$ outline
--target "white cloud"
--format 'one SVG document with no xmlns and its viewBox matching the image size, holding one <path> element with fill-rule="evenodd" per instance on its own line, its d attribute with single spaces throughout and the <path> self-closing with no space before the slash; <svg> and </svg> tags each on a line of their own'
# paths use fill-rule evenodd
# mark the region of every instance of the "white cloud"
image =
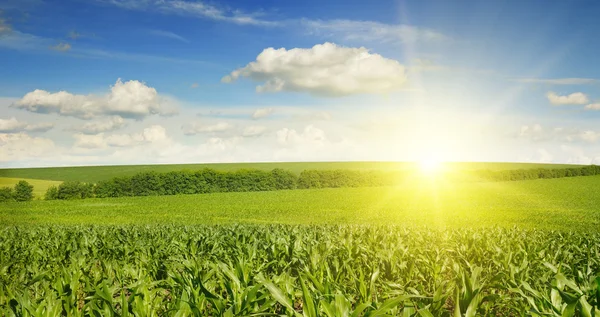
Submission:
<svg viewBox="0 0 600 317">
<path fill-rule="evenodd" d="M 189 40 L 175 33 L 167 31 L 161 30 L 149 30 L 150 34 L 157 36 L 163 37 L 176 40 L 185 43 L 189 44 L 190 42 Z"/>
<path fill-rule="evenodd" d="M 53 128 L 55 124 L 49 123 L 45 123 L 29 124 L 25 122 L 21 122 L 14 117 L 9 118 L 11 119 L 0 119 L 0 133 L 10 133 L 26 131 L 37 132 L 44 132 L 49 130 Z"/>
<path fill-rule="evenodd" d="M 588 110 L 600 110 L 600 103 L 595 103 L 593 104 L 589 104 L 585 106 L 585 109 Z"/>
<path fill-rule="evenodd" d="M 0 17 L 0 36 L 6 34 L 10 33 L 12 31 L 12 27 L 7 23 L 6 22 L 3 18 Z"/>
<path fill-rule="evenodd" d="M 306 114 L 300 115 L 295 115 L 294 118 L 299 120 L 310 121 L 328 121 L 332 119 L 332 116 L 330 112 L 326 111 L 318 111 L 310 113 Z"/>
<path fill-rule="evenodd" d="M 548 92 L 546 96 L 552 105 L 581 105 L 585 104 L 589 102 L 587 95 L 581 92 L 577 92 L 567 95 L 559 95 L 554 92 Z"/>
<path fill-rule="evenodd" d="M 515 81 L 523 83 L 537 83 L 553 85 L 579 85 L 594 84 L 600 82 L 598 79 L 586 78 L 560 78 L 552 79 L 530 78 L 521 78 L 519 79 L 515 79 Z"/>
<path fill-rule="evenodd" d="M 88 135 L 81 133 L 73 135 L 75 139 L 74 146 L 79 148 L 94 149 L 101 149 L 109 147 L 131 147 L 149 143 L 171 143 L 171 139 L 167 136 L 165 128 L 159 125 L 153 125 L 144 129 L 141 133 L 105 135 L 103 132 L 95 135 Z"/>
<path fill-rule="evenodd" d="M 242 133 L 242 136 L 247 137 L 254 137 L 259 136 L 263 134 L 267 131 L 267 127 L 263 126 L 249 126 L 245 128 Z"/>
<path fill-rule="evenodd" d="M 234 126 L 232 124 L 225 122 L 218 122 L 218 123 L 206 125 L 198 123 L 194 123 L 181 127 L 185 135 L 207 134 L 224 132 L 233 129 Z"/>
<path fill-rule="evenodd" d="M 104 148 L 107 146 L 106 142 L 104 138 L 104 134 L 101 133 L 96 135 L 88 135 L 79 133 L 74 135 L 73 136 L 75 140 L 74 145 L 75 147 L 89 149 L 97 149 Z"/>
<path fill-rule="evenodd" d="M 124 119 L 119 116 L 114 116 L 106 120 L 95 122 L 86 122 L 85 124 L 73 127 L 69 130 L 73 131 L 77 131 L 86 134 L 96 134 L 104 132 L 109 132 L 117 130 L 126 126 L 127 124 Z"/>
<path fill-rule="evenodd" d="M 305 92 L 316 95 L 329 96 L 340 96 L 364 93 L 386 93 L 399 90 L 407 81 L 405 67 L 395 60 L 385 58 L 378 54 L 371 53 L 365 47 L 355 48 L 344 47 L 331 43 L 323 43 L 307 49 L 297 48 L 287 50 L 283 48 L 278 49 L 270 48 L 265 49 L 257 56 L 256 60 L 224 77 L 221 81 L 228 83 L 235 81 L 241 77 L 247 77 L 255 81 L 264 82 L 264 84 L 256 87 L 257 92 L 271 92 L 288 91 Z"/>
<path fill-rule="evenodd" d="M 157 11 L 166 14 L 173 14 L 198 17 L 204 18 L 212 20 L 228 22 L 243 25 L 254 25 L 271 26 L 276 25 L 279 23 L 260 19 L 261 13 L 246 13 L 236 9 L 230 9 L 219 7 L 200 1 L 172 0 L 99 0 L 99 1 L 132 10 Z"/>
<path fill-rule="evenodd" d="M 55 144 L 51 139 L 36 137 L 32 137 L 25 133 L 21 132 L 19 133 L 0 133 L 0 154 L 0 161 L 5 162 L 12 162 L 30 160 L 38 158 L 43 158 L 55 151 Z"/>
<path fill-rule="evenodd" d="M 274 109 L 272 108 L 258 108 L 260 109 L 256 109 L 252 115 L 253 120 L 254 119 L 257 119 L 266 117 L 270 115 L 274 112 Z"/>
<path fill-rule="evenodd" d="M 71 45 L 68 43 L 61 42 L 61 43 L 55 45 L 50 47 L 51 50 L 57 50 L 55 51 L 65 52 L 70 50 L 71 49 Z"/>
<path fill-rule="evenodd" d="M 307 125 L 302 132 L 298 132 L 293 129 L 284 128 L 277 131 L 276 135 L 278 143 L 285 146 L 312 145 L 324 145 L 327 139 L 324 131 L 311 125 Z"/>
<path fill-rule="evenodd" d="M 589 130 L 582 132 L 579 135 L 580 138 L 585 141 L 592 143 L 594 143 L 600 139 L 600 132 L 593 131 Z"/>
<path fill-rule="evenodd" d="M 9 119 L 0 119 L 0 132 L 4 133 L 9 132 L 15 132 L 24 130 L 27 124 L 23 122 L 18 121 L 16 118 L 13 117 Z"/>
<path fill-rule="evenodd" d="M 530 126 L 526 125 L 522 126 L 519 133 L 519 138 L 526 139 L 536 142 L 556 141 L 565 142 L 582 142 L 595 143 L 600 140 L 600 133 L 592 130 L 583 130 L 576 128 L 565 128 L 561 127 L 549 128 L 544 128 L 539 124 L 535 124 Z"/>
<path fill-rule="evenodd" d="M 404 24 L 388 24 L 371 21 L 367 21 L 345 20 L 341 19 L 324 21 L 322 20 L 311 20 L 303 19 L 302 24 L 312 33 L 327 37 L 338 38 L 342 38 L 349 41 L 357 40 L 358 41 L 369 41 L 392 42 L 397 41 L 405 43 L 414 43 L 420 41 L 438 41 L 448 39 L 445 35 L 435 31 Z"/>
<path fill-rule="evenodd" d="M 45 132 L 50 130 L 54 128 L 54 124 L 52 123 L 38 123 L 34 124 L 28 124 L 25 128 L 26 131 L 35 132 Z"/>
<path fill-rule="evenodd" d="M 85 119 L 90 119 L 97 116 L 108 115 L 117 115 L 128 118 L 142 119 L 147 116 L 155 114 L 165 114 L 169 111 L 165 103 L 165 99 L 158 95 L 157 91 L 141 82 L 136 80 L 131 80 L 124 83 L 119 78 L 111 88 L 110 92 L 104 96 L 84 95 L 75 95 L 65 91 L 61 91 L 54 93 L 37 89 L 28 93 L 21 99 L 15 102 L 12 106 L 16 108 L 38 113 L 56 113 L 63 116 L 70 116 Z"/>
</svg>

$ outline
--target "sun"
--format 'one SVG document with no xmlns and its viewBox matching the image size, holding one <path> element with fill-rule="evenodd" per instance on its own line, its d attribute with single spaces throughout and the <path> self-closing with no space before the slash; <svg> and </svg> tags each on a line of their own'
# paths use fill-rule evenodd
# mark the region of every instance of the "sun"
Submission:
<svg viewBox="0 0 600 317">
<path fill-rule="evenodd" d="M 441 160 L 434 157 L 428 157 L 420 160 L 419 161 L 419 165 L 421 172 L 425 174 L 432 175 L 437 173 L 442 169 L 443 163 Z"/>
</svg>

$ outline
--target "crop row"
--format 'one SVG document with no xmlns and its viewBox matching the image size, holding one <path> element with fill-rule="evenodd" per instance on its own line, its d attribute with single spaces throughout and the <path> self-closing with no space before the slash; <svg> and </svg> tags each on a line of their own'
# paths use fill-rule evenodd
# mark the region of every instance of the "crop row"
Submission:
<svg viewBox="0 0 600 317">
<path fill-rule="evenodd" d="M 600 305 L 600 235 L 511 229 L 476 229 L 432 230 L 424 228 L 337 226 L 230 225 L 186 227 L 166 226 L 139 227 L 135 226 L 69 227 L 54 226 L 22 227 L 6 227 L 0 230 L 0 316 L 259 316 L 464 316 L 487 315 L 516 316 L 598 316 Z"/>
</svg>

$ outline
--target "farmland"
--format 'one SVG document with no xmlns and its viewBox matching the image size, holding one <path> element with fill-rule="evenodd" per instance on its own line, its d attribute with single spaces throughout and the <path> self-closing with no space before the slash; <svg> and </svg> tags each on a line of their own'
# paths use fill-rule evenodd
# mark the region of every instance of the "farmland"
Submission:
<svg viewBox="0 0 600 317">
<path fill-rule="evenodd" d="M 249 316 L 253 315 L 314 316 L 471 316 L 479 315 L 592 316 L 599 304 L 600 235 L 516 229 L 458 229 L 446 230 L 407 228 L 384 226 L 351 226 L 226 225 L 222 226 L 94 226 L 61 226 L 7 227 L 1 230 L 0 247 L 3 255 L 0 259 L 0 309 L 5 316 L 163 316 Z"/>
<path fill-rule="evenodd" d="M 575 230 L 594 230 L 600 226 L 600 196 L 588 189 L 600 187 L 600 176 L 508 182 L 466 183 L 461 184 L 430 182 L 411 183 L 396 187 L 312 189 L 246 193 L 223 193 L 169 196 L 129 197 L 59 201 L 34 201 L 26 203 L 10 203 L 0 204 L 0 222 L 8 224 L 193 224 L 263 223 L 310 224 L 387 224 L 453 227 L 492 225 L 510 227 L 516 225 L 529 228 Z"/>
<path fill-rule="evenodd" d="M 398 186 L 283 190 L 256 192 L 221 192 L 201 194 L 13 202 L 0 203 L 0 315 L 13 316 L 173 316 L 404 316 L 597 316 L 600 298 L 600 196 L 592 188 L 600 188 L 600 176 L 587 176 L 502 182 L 452 182 L 433 177 L 409 180 Z M 89 180 L 101 174 L 71 173 L 72 177 Z M 497 163 L 497 170 L 511 169 Z M 45 175 L 28 174 L 33 178 Z"/>
</svg>

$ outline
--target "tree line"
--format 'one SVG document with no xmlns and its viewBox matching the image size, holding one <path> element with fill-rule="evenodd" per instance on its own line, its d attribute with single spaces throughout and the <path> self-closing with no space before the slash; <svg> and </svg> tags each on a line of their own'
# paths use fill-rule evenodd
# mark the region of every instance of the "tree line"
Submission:
<svg viewBox="0 0 600 317">
<path fill-rule="evenodd" d="M 359 187 L 394 186 L 410 180 L 413 172 L 405 170 L 390 171 L 376 170 L 305 170 L 298 175 L 284 169 L 275 169 L 268 171 L 253 169 L 246 169 L 230 172 L 203 169 L 195 171 L 184 170 L 163 173 L 151 172 L 141 172 L 132 176 L 115 177 L 95 184 L 75 181 L 66 181 L 57 186 L 50 186 L 45 195 L 46 200 L 59 200 L 114 197 L 170 195 L 229 192 L 246 192 L 322 188 Z M 499 170 L 501 171 L 484 170 L 462 171 L 451 174 L 443 175 L 446 179 L 462 181 L 510 181 L 555 178 L 600 175 L 600 166 L 590 166 L 554 169 L 543 169 Z M 33 199 L 33 187 L 25 181 L 21 181 L 13 188 L 5 187 L 0 189 L 0 201 L 25 201 Z"/>
</svg>

